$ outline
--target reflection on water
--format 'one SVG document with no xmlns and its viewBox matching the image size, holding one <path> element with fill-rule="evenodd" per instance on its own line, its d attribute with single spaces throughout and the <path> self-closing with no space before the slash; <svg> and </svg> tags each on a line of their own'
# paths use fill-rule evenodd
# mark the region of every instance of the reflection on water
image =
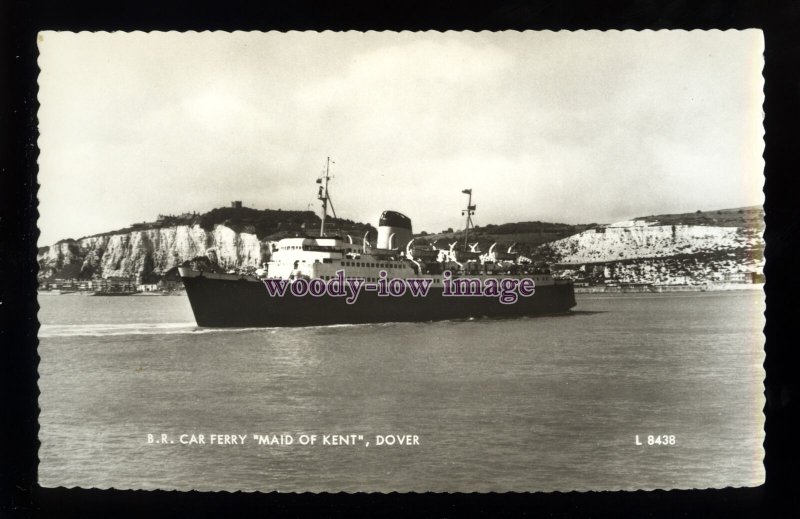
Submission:
<svg viewBox="0 0 800 519">
<path fill-rule="evenodd" d="M 762 351 L 763 293 L 752 291 L 733 293 L 582 295 L 572 316 L 428 323 L 393 323 L 328 327 L 218 330 L 196 328 L 185 297 L 120 298 L 42 298 L 40 343 L 40 482 L 45 486 L 310 491 L 454 491 L 682 488 L 754 485 L 763 481 Z M 181 434 L 364 434 L 417 434 L 420 446 L 366 447 L 279 446 L 147 444 L 147 434 L 177 436 Z M 675 434 L 676 446 L 655 448 L 635 445 L 635 436 Z"/>
</svg>

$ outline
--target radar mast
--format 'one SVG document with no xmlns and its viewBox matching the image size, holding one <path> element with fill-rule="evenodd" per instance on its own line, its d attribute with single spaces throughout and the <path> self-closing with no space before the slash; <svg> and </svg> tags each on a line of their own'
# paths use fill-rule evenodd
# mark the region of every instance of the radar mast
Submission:
<svg viewBox="0 0 800 519">
<path fill-rule="evenodd" d="M 469 250 L 468 247 L 468 236 L 470 227 L 473 223 L 471 217 L 474 213 L 476 209 L 476 205 L 473 205 L 471 201 L 472 195 L 472 188 L 462 190 L 462 193 L 468 195 L 468 202 L 466 210 L 462 210 L 462 216 L 466 216 L 464 249 L 465 251 Z"/>
<path fill-rule="evenodd" d="M 320 233 L 320 237 L 325 237 L 325 227 L 327 215 L 327 210 L 329 203 L 334 218 L 336 218 L 335 210 L 328 190 L 328 183 L 330 179 L 329 171 L 331 162 L 330 157 L 327 157 L 326 166 L 323 175 L 315 181 L 320 185 L 318 193 L 318 198 L 322 203 L 322 211 Z"/>
</svg>

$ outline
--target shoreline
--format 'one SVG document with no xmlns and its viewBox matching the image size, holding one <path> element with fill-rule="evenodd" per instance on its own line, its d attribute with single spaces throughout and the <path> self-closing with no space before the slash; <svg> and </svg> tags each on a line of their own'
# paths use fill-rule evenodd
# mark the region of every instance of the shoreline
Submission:
<svg viewBox="0 0 800 519">
<path fill-rule="evenodd" d="M 764 283 L 729 283 L 725 284 L 693 285 L 666 285 L 602 286 L 574 287 L 574 294 L 618 294 L 616 295 L 651 293 L 653 294 L 664 293 L 689 292 L 719 292 L 753 290 L 763 290 Z M 138 292 L 129 295 L 133 297 L 148 297 L 181 296 L 185 295 L 185 291 L 175 291 L 167 293 Z M 56 293 L 49 291 L 38 291 L 36 296 L 93 296 L 93 293 L 79 291 L 63 293 Z"/>
<path fill-rule="evenodd" d="M 763 290 L 765 283 L 716 283 L 705 285 L 652 285 L 616 286 L 602 286 L 574 287 L 575 294 L 594 294 L 598 293 L 615 294 L 620 294 L 663 293 L 688 292 L 714 292 L 731 291 L 754 290 Z"/>
<path fill-rule="evenodd" d="M 88 297 L 97 295 L 92 291 L 80 291 L 82 290 L 75 291 L 61 292 L 57 291 L 37 290 L 37 296 L 81 296 Z M 168 293 L 154 292 L 135 292 L 122 295 L 118 294 L 115 296 L 132 297 L 153 297 L 176 296 L 185 295 L 185 291 L 176 291 L 166 292 Z"/>
</svg>

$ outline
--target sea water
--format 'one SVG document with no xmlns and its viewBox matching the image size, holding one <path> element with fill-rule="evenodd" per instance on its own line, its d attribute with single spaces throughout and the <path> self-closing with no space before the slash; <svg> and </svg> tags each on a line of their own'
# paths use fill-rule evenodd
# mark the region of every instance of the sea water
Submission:
<svg viewBox="0 0 800 519">
<path fill-rule="evenodd" d="M 757 485 L 763 482 L 763 291 L 656 294 L 579 294 L 572 315 L 498 320 L 486 319 L 422 323 L 396 323 L 301 328 L 205 329 L 196 327 L 187 297 L 88 297 L 77 295 L 40 297 L 40 484 L 44 486 L 162 489 L 296 491 L 522 491 L 690 488 Z"/>
</svg>

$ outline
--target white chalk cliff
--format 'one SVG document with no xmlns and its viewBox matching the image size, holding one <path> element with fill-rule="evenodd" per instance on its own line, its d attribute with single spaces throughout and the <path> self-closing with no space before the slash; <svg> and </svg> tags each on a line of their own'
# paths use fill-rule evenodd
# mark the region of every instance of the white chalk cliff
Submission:
<svg viewBox="0 0 800 519">
<path fill-rule="evenodd" d="M 737 227 L 724 227 L 700 225 L 652 225 L 639 221 L 618 223 L 587 230 L 569 237 L 542 245 L 539 249 L 555 261 L 562 263 L 585 263 L 608 262 L 632 259 L 665 257 L 740 249 L 756 249 L 762 246 L 762 239 L 756 230 Z"/>
<path fill-rule="evenodd" d="M 257 267 L 267 258 L 262 255 L 268 250 L 254 234 L 235 231 L 223 225 L 217 225 L 208 232 L 199 225 L 179 225 L 175 226 L 101 235 L 59 242 L 39 253 L 40 277 L 50 276 L 66 269 L 70 273 L 64 277 L 82 276 L 86 278 L 96 273 L 104 277 L 115 276 L 134 276 L 140 274 L 161 274 L 189 259 L 205 255 L 208 249 L 215 249 L 218 263 L 224 268 Z"/>
</svg>

